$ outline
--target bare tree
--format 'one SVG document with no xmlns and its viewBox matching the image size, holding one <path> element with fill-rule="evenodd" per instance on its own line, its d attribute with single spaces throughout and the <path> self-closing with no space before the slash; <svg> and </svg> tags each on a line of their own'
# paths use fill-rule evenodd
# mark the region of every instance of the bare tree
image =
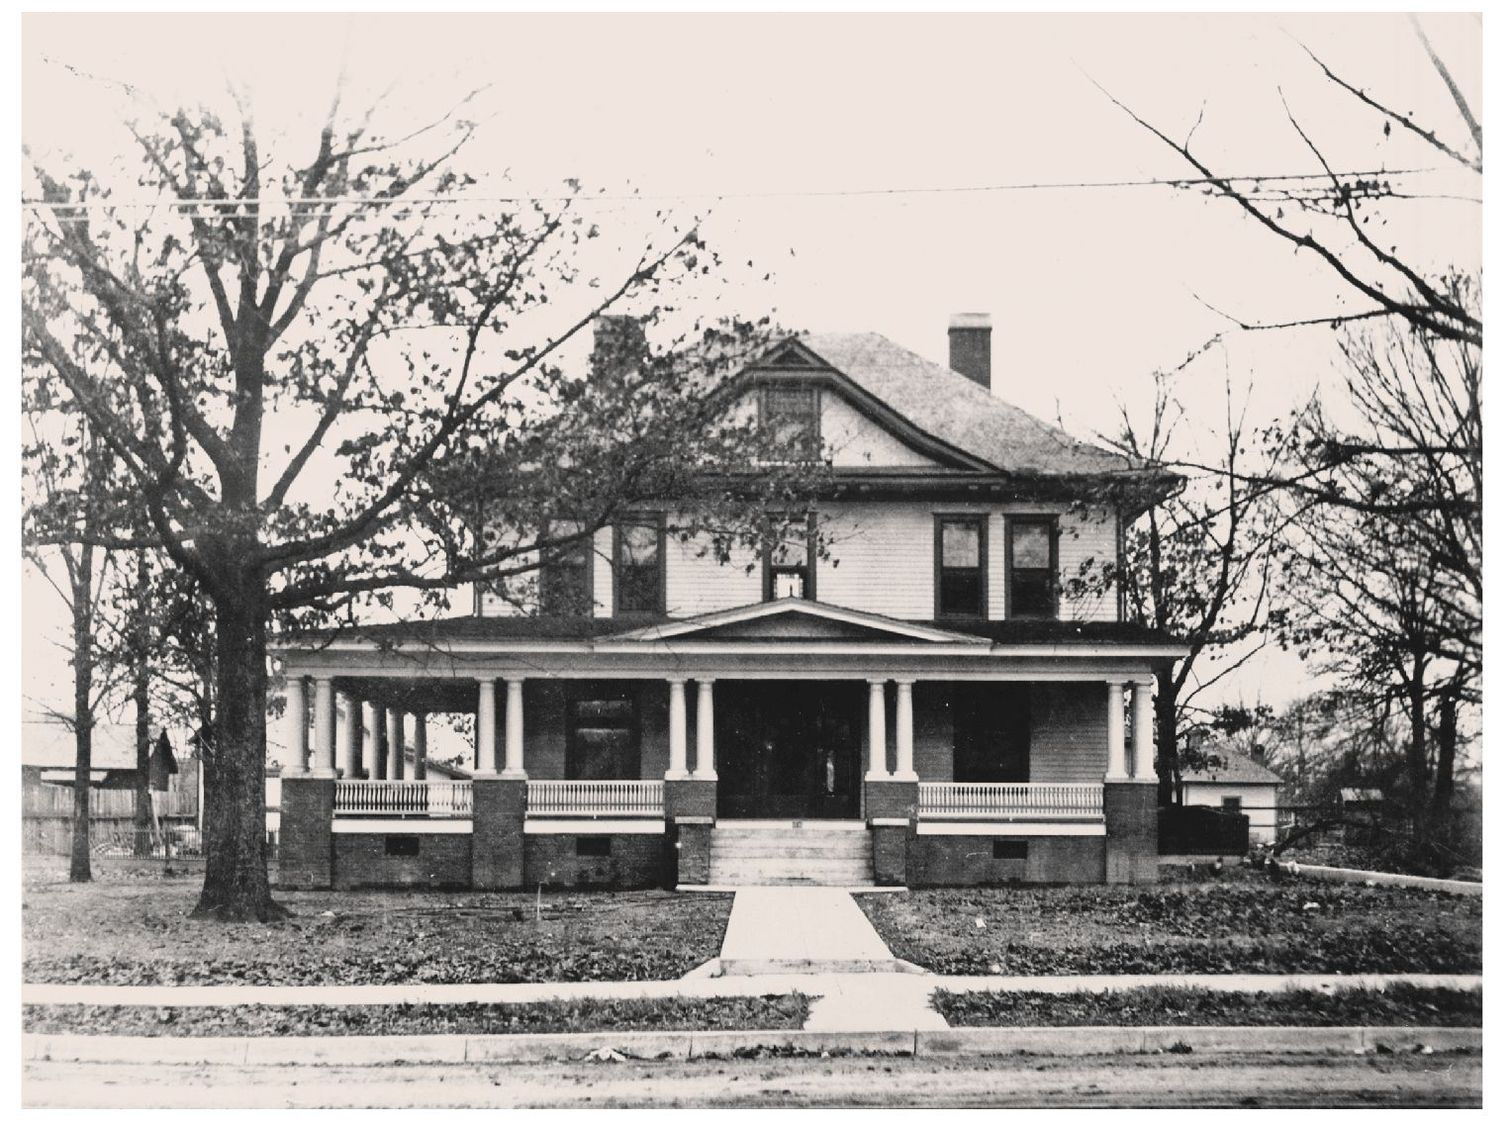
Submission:
<svg viewBox="0 0 1510 1127">
<path fill-rule="evenodd" d="M 586 266 L 603 233 L 585 214 L 573 183 L 559 199 L 457 206 L 471 179 L 454 164 L 473 127 L 457 112 L 399 139 L 374 134 L 371 108 L 354 115 L 337 91 L 306 159 L 281 161 L 237 98 L 224 117 L 207 109 L 181 110 L 128 122 L 141 158 L 140 180 L 164 202 L 158 209 L 116 205 L 111 184 L 88 172 L 31 168 L 39 199 L 28 212 L 23 275 L 23 360 L 51 394 L 80 412 L 123 468 L 130 485 L 92 537 L 107 547 L 161 549 L 213 607 L 215 729 L 205 752 L 207 874 L 196 915 L 260 919 L 279 914 L 267 881 L 262 803 L 270 629 L 325 624 L 410 591 L 440 607 L 458 583 L 498 583 L 526 574 L 650 496 L 698 495 L 693 483 L 723 476 L 725 485 L 700 494 L 706 524 L 736 531 L 783 491 L 748 469 L 771 445 L 729 414 L 728 375 L 766 342 L 761 323 L 700 321 L 677 334 L 670 300 L 678 284 L 717 285 L 722 264 L 694 229 L 663 217 L 657 234 L 606 278 Z M 610 308 L 638 313 L 664 337 L 637 363 L 587 381 L 561 360 L 573 338 Z M 523 536 L 480 535 L 478 511 L 497 529 L 527 530 Z M 570 532 L 553 533 L 550 515 L 576 518 Z M 100 358 L 93 368 L 77 361 L 81 346 Z"/>
</svg>

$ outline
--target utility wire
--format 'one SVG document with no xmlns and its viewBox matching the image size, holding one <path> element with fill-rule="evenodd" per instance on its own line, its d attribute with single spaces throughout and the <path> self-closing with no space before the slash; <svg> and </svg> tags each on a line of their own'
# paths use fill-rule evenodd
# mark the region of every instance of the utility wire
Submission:
<svg viewBox="0 0 1510 1127">
<path fill-rule="evenodd" d="M 1055 190 L 1085 190 L 1158 187 L 1187 188 L 1205 186 L 1251 185 L 1323 181 L 1406 176 L 1453 171 L 1442 167 L 1366 170 L 1331 173 L 1269 174 L 1130 180 L 1024 182 L 986 185 L 895 187 L 849 189 L 667 194 L 622 193 L 482 196 L 445 194 L 421 196 L 372 197 L 368 196 L 229 198 L 213 199 L 175 197 L 144 201 L 95 200 L 78 202 L 23 199 L 23 208 L 63 212 L 133 208 L 209 209 L 217 213 L 253 207 L 281 207 L 316 210 L 342 206 L 406 208 L 439 205 L 455 206 L 540 203 L 595 204 L 601 202 L 631 202 L 640 203 L 815 198 L 874 197 L 909 195 L 977 194 Z"/>
</svg>

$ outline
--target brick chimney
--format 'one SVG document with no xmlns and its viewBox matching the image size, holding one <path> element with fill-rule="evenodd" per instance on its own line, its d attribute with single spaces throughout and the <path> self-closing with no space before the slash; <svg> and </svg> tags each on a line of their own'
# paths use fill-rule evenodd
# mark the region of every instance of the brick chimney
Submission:
<svg viewBox="0 0 1510 1127">
<path fill-rule="evenodd" d="M 961 313 L 951 316 L 948 329 L 950 368 L 979 384 L 989 391 L 991 387 L 991 322 L 989 313 Z"/>
</svg>

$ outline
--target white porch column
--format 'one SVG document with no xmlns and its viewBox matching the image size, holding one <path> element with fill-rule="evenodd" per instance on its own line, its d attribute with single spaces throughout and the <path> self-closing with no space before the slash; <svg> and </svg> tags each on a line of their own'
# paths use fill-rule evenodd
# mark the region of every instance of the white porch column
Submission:
<svg viewBox="0 0 1510 1127">
<path fill-rule="evenodd" d="M 1152 701 L 1152 687 L 1149 681 L 1141 680 L 1133 683 L 1132 716 L 1134 754 L 1134 779 L 1141 781 L 1151 781 L 1157 778 L 1154 756 Z"/>
<path fill-rule="evenodd" d="M 361 705 L 352 694 L 343 692 L 337 695 L 338 712 L 343 719 L 339 730 L 338 753 L 341 762 L 342 776 L 347 779 L 355 779 L 360 768 L 361 754 Z"/>
<path fill-rule="evenodd" d="M 405 778 L 405 754 L 404 712 L 397 708 L 389 708 L 387 714 L 387 739 L 389 755 L 389 768 L 388 777 L 393 780 L 401 780 Z"/>
<path fill-rule="evenodd" d="M 885 780 L 889 777 L 886 766 L 885 680 L 869 680 L 869 768 L 866 775 L 866 780 Z"/>
<path fill-rule="evenodd" d="M 669 736 L 669 762 L 665 777 L 669 779 L 680 779 L 688 776 L 687 757 L 686 693 L 685 680 L 676 679 L 669 681 L 669 709 L 668 714 Z"/>
<path fill-rule="evenodd" d="M 1127 778 L 1124 684 L 1119 681 L 1114 681 L 1107 684 L 1107 719 L 1108 727 L 1106 780 L 1111 781 L 1121 781 Z"/>
<path fill-rule="evenodd" d="M 714 736 L 714 680 L 710 679 L 698 679 L 698 699 L 696 741 L 696 769 L 693 777 L 703 779 L 716 779 Z"/>
<path fill-rule="evenodd" d="M 385 781 L 389 776 L 389 742 L 388 738 L 387 707 L 378 704 L 374 709 L 372 734 L 372 778 Z"/>
<path fill-rule="evenodd" d="M 378 742 L 377 731 L 381 722 L 380 713 L 376 705 L 370 701 L 363 701 L 362 706 L 362 727 L 359 737 L 361 748 L 357 765 L 359 778 L 364 768 L 368 778 L 374 779 L 378 778 L 376 763 L 377 746 Z"/>
<path fill-rule="evenodd" d="M 290 775 L 301 775 L 309 773 L 308 720 L 304 677 L 287 677 L 286 686 L 286 710 L 288 753 L 289 762 L 283 766 Z"/>
<path fill-rule="evenodd" d="M 427 713 L 418 711 L 413 714 L 413 741 L 415 756 L 415 769 L 413 777 L 417 780 L 427 780 Z"/>
<path fill-rule="evenodd" d="M 505 720 L 505 754 L 503 775 L 513 778 L 524 778 L 526 774 L 524 764 L 524 722 L 523 679 L 513 678 L 506 682 L 507 710 Z"/>
<path fill-rule="evenodd" d="M 315 678 L 315 752 L 309 773 L 318 777 L 333 778 L 335 774 L 335 718 L 333 684 L 329 677 Z"/>
<path fill-rule="evenodd" d="M 897 690 L 895 708 L 896 769 L 894 778 L 904 781 L 917 781 L 913 758 L 913 680 L 896 680 Z"/>
<path fill-rule="evenodd" d="M 496 752 L 496 705 L 495 682 L 490 677 L 478 680 L 478 706 L 475 729 L 474 772 L 478 774 L 492 773 L 495 769 L 494 757 Z"/>
</svg>

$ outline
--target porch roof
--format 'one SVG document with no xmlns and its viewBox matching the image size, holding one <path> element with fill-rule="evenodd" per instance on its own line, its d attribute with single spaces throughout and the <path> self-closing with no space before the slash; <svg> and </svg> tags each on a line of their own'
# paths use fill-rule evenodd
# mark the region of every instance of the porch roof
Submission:
<svg viewBox="0 0 1510 1127">
<path fill-rule="evenodd" d="M 467 615 L 439 619 L 368 625 L 285 636 L 271 647 L 280 651 L 319 649 L 334 643 L 368 643 L 379 649 L 413 644 L 443 647 L 451 643 L 486 644 L 490 642 L 586 642 L 642 635 L 659 640 L 667 627 L 694 627 L 711 615 L 694 618 L 643 615 L 607 617 L 490 616 Z M 1161 631 L 1132 623 L 1035 619 L 990 620 L 930 619 L 887 620 L 867 615 L 908 629 L 893 639 L 905 645 L 909 634 L 921 644 L 938 640 L 918 636 L 921 632 L 981 639 L 997 645 L 1056 645 L 1178 647 L 1180 641 Z"/>
</svg>

